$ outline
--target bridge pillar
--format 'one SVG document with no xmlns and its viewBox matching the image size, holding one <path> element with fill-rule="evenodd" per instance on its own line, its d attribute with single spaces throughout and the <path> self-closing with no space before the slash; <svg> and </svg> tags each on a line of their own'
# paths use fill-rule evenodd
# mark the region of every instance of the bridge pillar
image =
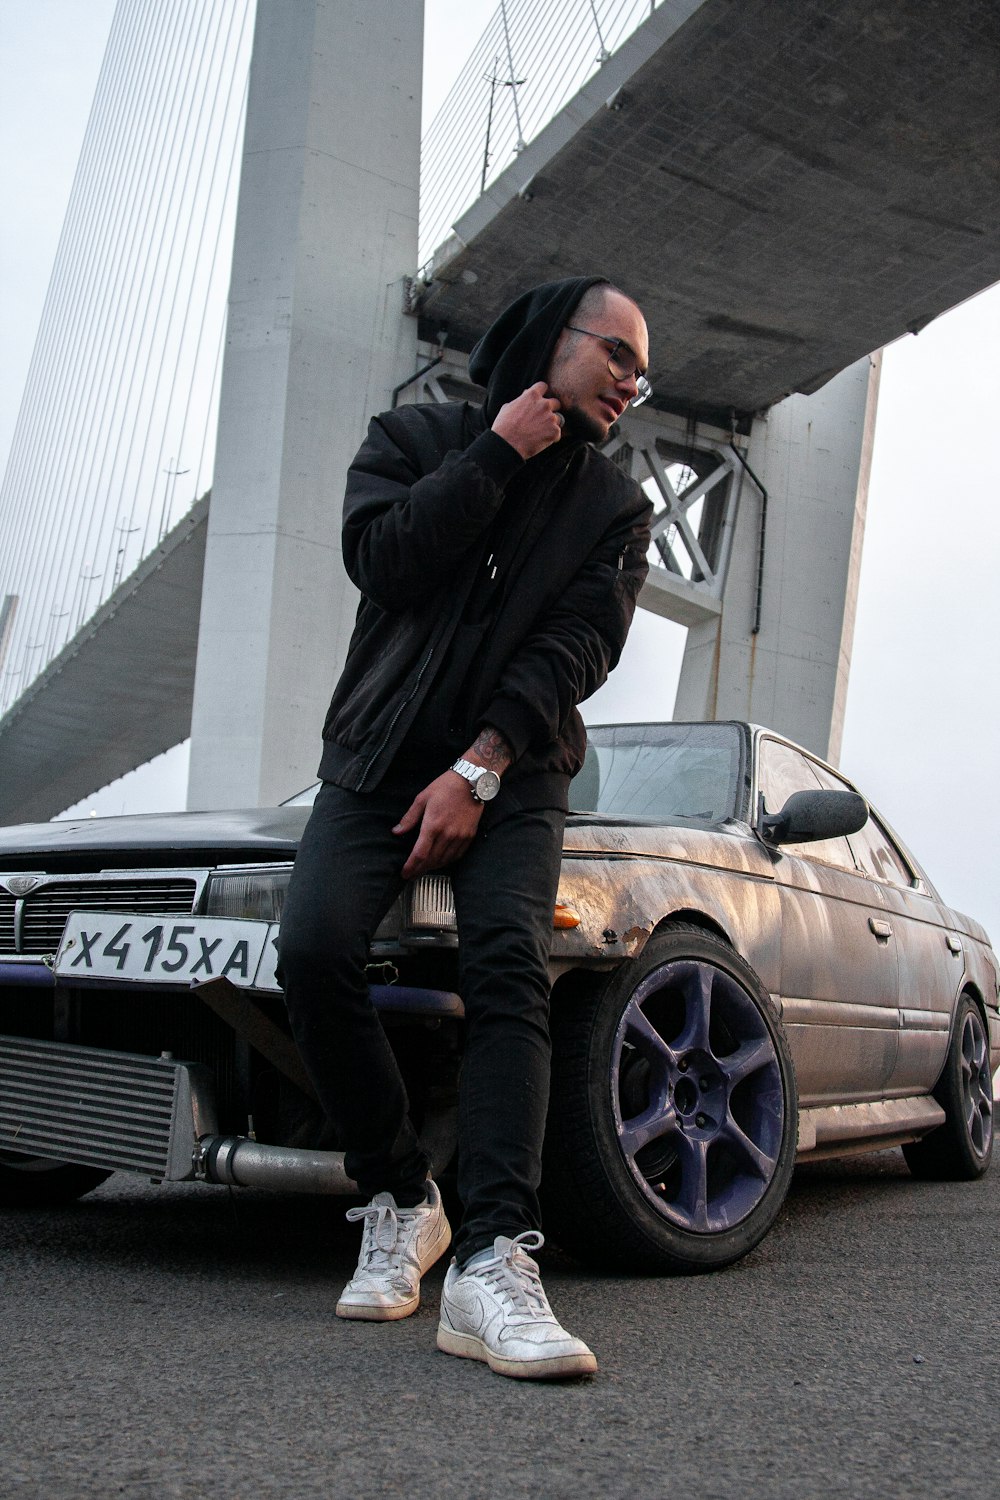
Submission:
<svg viewBox="0 0 1000 1500">
<path fill-rule="evenodd" d="M 404 316 L 404 278 L 416 267 L 423 14 L 422 0 L 404 5 L 385 0 L 258 0 L 200 622 L 192 724 L 188 807 L 259 805 L 279 800 L 315 779 L 322 718 L 352 630 L 357 596 L 344 571 L 340 550 L 340 518 L 346 468 L 363 436 L 369 414 L 390 405 L 392 389 L 416 369 L 416 320 Z"/>
<path fill-rule="evenodd" d="M 689 631 L 674 710 L 675 719 L 747 719 L 773 727 L 835 763 L 839 758 L 851 655 L 879 377 L 879 355 L 857 361 L 813 395 L 788 397 L 755 421 L 746 460 L 766 491 L 766 517 L 762 492 L 744 475 L 720 616 L 694 624 Z"/>
</svg>

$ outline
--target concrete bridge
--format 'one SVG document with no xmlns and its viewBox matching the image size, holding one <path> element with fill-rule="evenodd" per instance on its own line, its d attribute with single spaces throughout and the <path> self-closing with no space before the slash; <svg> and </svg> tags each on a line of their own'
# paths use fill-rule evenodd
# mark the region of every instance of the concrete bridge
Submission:
<svg viewBox="0 0 1000 1500">
<path fill-rule="evenodd" d="M 760 718 L 836 759 L 850 660 L 880 347 L 1000 278 L 1000 57 L 998 13 L 986 0 L 906 0 L 881 8 L 859 0 L 662 0 L 465 212 L 418 270 L 419 93 L 422 7 L 361 0 L 288 6 L 258 0 L 213 491 L 165 535 L 0 719 L 0 818 L 46 817 L 191 734 L 191 806 L 276 801 L 313 777 L 320 717 L 349 636 L 356 597 L 339 564 L 340 480 L 370 413 L 401 399 L 447 399 L 468 390 L 462 356 L 488 321 L 522 286 L 589 268 L 604 269 L 638 298 L 650 322 L 654 401 L 623 420 L 612 447 L 652 494 L 658 511 L 655 560 L 642 604 L 689 627 L 677 716 Z"/>
</svg>

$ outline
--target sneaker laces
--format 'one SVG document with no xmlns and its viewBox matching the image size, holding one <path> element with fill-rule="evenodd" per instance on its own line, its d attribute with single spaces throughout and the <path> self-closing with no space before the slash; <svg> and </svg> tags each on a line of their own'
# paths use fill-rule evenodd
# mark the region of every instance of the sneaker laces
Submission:
<svg viewBox="0 0 1000 1500">
<path fill-rule="evenodd" d="M 549 1317 L 553 1315 L 541 1282 L 539 1268 L 527 1252 L 542 1247 L 545 1238 L 538 1230 L 527 1230 L 512 1238 L 506 1250 L 491 1260 L 476 1268 L 473 1274 L 481 1278 L 519 1311 L 529 1316 L 543 1315 Z"/>
<path fill-rule="evenodd" d="M 363 1207 L 356 1207 L 346 1211 L 345 1217 L 348 1222 L 365 1222 L 358 1269 L 370 1272 L 390 1272 L 398 1269 L 398 1256 L 396 1252 L 400 1229 L 400 1220 L 414 1217 L 412 1211 L 397 1208 L 391 1203 L 374 1201 Z"/>
</svg>

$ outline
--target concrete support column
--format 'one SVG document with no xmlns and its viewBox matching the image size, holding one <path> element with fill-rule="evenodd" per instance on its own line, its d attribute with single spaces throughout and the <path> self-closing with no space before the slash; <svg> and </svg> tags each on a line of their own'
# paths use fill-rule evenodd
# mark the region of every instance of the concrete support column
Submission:
<svg viewBox="0 0 1000 1500">
<path fill-rule="evenodd" d="M 416 369 L 416 320 L 404 317 L 404 278 L 416 267 L 423 0 L 258 0 L 203 591 L 193 709 L 188 807 L 260 805 L 278 801 L 315 778 L 322 718 L 349 641 L 358 596 L 345 574 L 339 547 L 344 474 L 372 413 L 389 405 L 393 387 Z"/>
<path fill-rule="evenodd" d="M 744 482 L 721 617 L 690 628 L 674 711 L 676 719 L 748 719 L 777 729 L 836 764 L 839 757 L 853 636 L 880 366 L 878 355 L 858 361 L 813 395 L 788 397 L 755 422 L 747 459 L 768 493 L 763 573 L 760 582 L 760 630 L 755 634 L 762 499 L 748 477 Z"/>
</svg>

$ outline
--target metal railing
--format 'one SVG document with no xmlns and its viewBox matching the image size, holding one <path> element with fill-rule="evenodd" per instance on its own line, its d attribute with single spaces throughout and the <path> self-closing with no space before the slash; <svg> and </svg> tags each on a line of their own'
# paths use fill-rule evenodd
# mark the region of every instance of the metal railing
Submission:
<svg viewBox="0 0 1000 1500">
<path fill-rule="evenodd" d="M 420 260 L 423 265 L 447 237 L 455 220 L 656 8 L 660 0 L 502 0 L 441 107 L 423 136 L 421 161 Z"/>
</svg>

